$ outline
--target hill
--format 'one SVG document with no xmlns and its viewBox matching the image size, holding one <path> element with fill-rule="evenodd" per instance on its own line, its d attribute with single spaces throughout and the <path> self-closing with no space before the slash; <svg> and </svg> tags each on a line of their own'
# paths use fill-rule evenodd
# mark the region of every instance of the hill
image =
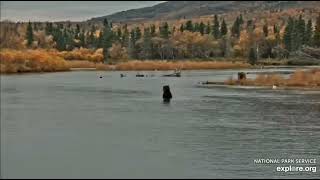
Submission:
<svg viewBox="0 0 320 180">
<path fill-rule="evenodd" d="M 88 21 L 91 22 L 101 21 L 105 18 L 114 22 L 133 22 L 151 20 L 171 20 L 185 18 L 194 18 L 207 15 L 227 13 L 237 11 L 244 11 L 248 12 L 252 10 L 282 10 L 290 8 L 304 8 L 315 7 L 320 6 L 320 2 L 316 1 L 169 1 L 162 3 L 158 4 L 151 7 L 148 7 L 123 11 L 113 14 L 105 16 L 93 18 Z"/>
</svg>

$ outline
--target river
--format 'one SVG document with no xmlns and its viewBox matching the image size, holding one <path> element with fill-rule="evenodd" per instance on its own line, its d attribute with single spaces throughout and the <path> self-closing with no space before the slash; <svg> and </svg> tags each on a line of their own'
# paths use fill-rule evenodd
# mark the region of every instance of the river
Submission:
<svg viewBox="0 0 320 180">
<path fill-rule="evenodd" d="M 236 77 L 237 70 L 183 71 L 181 77 L 160 77 L 167 72 L 143 72 L 154 77 L 135 77 L 136 72 L 111 72 L 83 71 L 1 76 L 1 173 L 3 178 L 267 178 L 319 178 L 319 172 L 275 172 L 277 164 L 255 164 L 253 159 L 264 158 L 316 158 L 319 171 L 320 131 L 320 94 L 307 91 L 290 91 L 266 89 L 240 89 L 220 87 L 199 87 L 198 82 L 207 80 L 222 81 L 232 76 Z M 162 85 L 170 85 L 173 97 L 170 104 L 162 103 Z M 124 78 L 120 78 L 120 73 L 127 74 Z"/>
</svg>

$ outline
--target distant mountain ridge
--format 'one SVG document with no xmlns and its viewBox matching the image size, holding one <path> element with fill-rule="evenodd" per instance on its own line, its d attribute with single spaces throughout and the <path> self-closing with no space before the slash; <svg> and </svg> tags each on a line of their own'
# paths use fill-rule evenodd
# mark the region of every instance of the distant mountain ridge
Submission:
<svg viewBox="0 0 320 180">
<path fill-rule="evenodd" d="M 105 18 L 111 21 L 116 22 L 140 21 L 149 20 L 168 20 L 184 18 L 190 18 L 208 15 L 225 13 L 235 11 L 241 11 L 248 10 L 246 11 L 261 9 L 261 10 L 276 9 L 298 8 L 319 7 L 320 3 L 319 1 L 168 1 L 149 7 L 128 10 L 119 12 L 109 15 L 90 19 L 89 22 L 101 21 Z"/>
</svg>

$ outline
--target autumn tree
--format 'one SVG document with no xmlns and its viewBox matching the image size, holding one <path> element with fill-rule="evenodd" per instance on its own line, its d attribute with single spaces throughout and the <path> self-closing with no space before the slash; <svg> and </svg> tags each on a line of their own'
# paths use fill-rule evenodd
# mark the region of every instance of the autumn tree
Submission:
<svg viewBox="0 0 320 180">
<path fill-rule="evenodd" d="M 110 57 L 110 61 L 108 62 L 112 63 L 115 63 L 127 60 L 128 58 L 128 54 L 126 48 L 122 47 L 120 43 L 118 41 L 117 43 L 113 43 L 111 48 L 109 48 L 108 53 Z"/>
</svg>

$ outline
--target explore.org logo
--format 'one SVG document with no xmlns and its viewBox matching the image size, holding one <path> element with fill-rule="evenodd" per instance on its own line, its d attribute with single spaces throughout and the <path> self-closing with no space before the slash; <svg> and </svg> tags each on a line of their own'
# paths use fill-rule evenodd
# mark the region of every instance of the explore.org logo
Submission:
<svg viewBox="0 0 320 180">
<path fill-rule="evenodd" d="M 283 166 L 276 166 L 275 171 L 278 172 L 313 172 L 313 173 L 317 172 L 316 161 L 316 159 L 282 159 L 274 158 L 276 159 L 269 158 L 265 158 L 267 159 L 255 159 L 253 160 L 254 164 L 283 164 Z M 293 164 L 298 165 L 300 166 L 293 166 Z"/>
</svg>

